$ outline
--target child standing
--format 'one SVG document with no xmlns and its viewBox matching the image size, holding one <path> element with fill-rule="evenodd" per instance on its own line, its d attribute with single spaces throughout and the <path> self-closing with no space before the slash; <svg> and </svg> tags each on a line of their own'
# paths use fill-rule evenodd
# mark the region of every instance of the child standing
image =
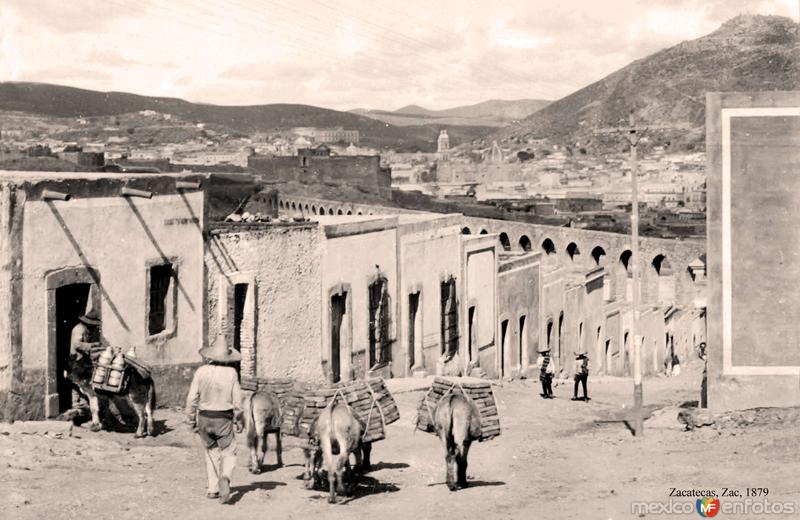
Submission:
<svg viewBox="0 0 800 520">
<path fill-rule="evenodd" d="M 574 395 L 572 399 L 574 401 L 580 400 L 589 401 L 587 389 L 587 383 L 589 371 L 589 362 L 588 355 L 584 353 L 576 354 L 574 382 Z M 583 392 L 583 398 L 579 399 L 578 394 L 579 382 L 582 386 Z"/>
</svg>

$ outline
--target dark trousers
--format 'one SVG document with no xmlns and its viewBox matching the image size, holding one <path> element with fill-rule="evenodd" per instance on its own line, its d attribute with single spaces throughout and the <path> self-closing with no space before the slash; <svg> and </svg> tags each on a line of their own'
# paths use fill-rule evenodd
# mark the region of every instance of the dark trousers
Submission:
<svg viewBox="0 0 800 520">
<path fill-rule="evenodd" d="M 553 396 L 552 387 L 552 374 L 543 373 L 545 374 L 540 374 L 540 379 L 542 387 L 542 396 L 546 398 Z"/>
<path fill-rule="evenodd" d="M 578 394 L 579 382 L 582 386 L 583 392 L 583 397 L 586 398 L 588 397 L 587 386 L 588 374 L 576 374 L 574 380 L 574 398 L 578 398 Z"/>
</svg>

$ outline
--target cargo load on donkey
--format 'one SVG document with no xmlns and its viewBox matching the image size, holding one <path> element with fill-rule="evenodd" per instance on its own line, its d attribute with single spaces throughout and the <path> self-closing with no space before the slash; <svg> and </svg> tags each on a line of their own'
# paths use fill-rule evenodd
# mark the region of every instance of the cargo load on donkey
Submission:
<svg viewBox="0 0 800 520">
<path fill-rule="evenodd" d="M 428 390 L 418 404 L 416 428 L 422 431 L 435 434 L 433 413 L 439 403 L 447 396 L 454 393 L 463 395 L 474 404 L 480 414 L 481 432 L 479 442 L 485 441 L 500 435 L 501 431 L 498 411 L 490 382 L 476 378 L 460 377 L 436 377 Z"/>
<path fill-rule="evenodd" d="M 386 438 L 385 426 L 399 420 L 399 410 L 395 401 L 382 378 L 371 379 L 332 384 L 326 387 L 306 391 L 303 396 L 302 406 L 293 410 L 297 421 L 297 426 L 294 434 L 304 438 L 308 438 L 311 425 L 325 407 L 337 399 L 341 399 L 352 411 L 363 427 L 363 433 L 362 442 L 374 442 Z"/>
</svg>

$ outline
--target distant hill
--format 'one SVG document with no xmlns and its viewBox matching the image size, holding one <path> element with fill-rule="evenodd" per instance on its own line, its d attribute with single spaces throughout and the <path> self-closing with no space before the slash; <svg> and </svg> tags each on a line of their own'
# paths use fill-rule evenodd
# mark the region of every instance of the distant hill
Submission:
<svg viewBox="0 0 800 520">
<path fill-rule="evenodd" d="M 733 18 L 709 35 L 679 44 L 636 61 L 604 78 L 553 103 L 516 124 L 501 129 L 487 139 L 523 143 L 530 139 L 547 138 L 558 143 L 600 148 L 614 145 L 594 135 L 593 129 L 616 124 L 626 119 L 632 109 L 643 122 L 664 125 L 676 125 L 678 129 L 659 133 L 656 139 L 673 147 L 702 146 L 704 141 L 705 93 L 709 91 L 760 91 L 800 89 L 800 39 L 798 35 L 798 24 L 785 17 L 748 15 Z"/>
<path fill-rule="evenodd" d="M 440 126 L 417 125 L 400 127 L 355 114 L 306 105 L 288 104 L 277 104 L 242 106 L 227 106 L 193 103 L 174 98 L 152 97 L 120 92 L 101 92 L 57 85 L 38 83 L 6 82 L 0 84 L 0 110 L 22 112 L 55 117 L 86 117 L 114 115 L 149 110 L 172 114 L 185 120 L 220 125 L 238 132 L 273 131 L 302 126 L 330 127 L 339 126 L 359 131 L 365 144 L 377 147 L 387 146 L 402 150 L 409 149 L 433 150 Z M 469 127 L 447 128 L 453 142 L 470 141 L 489 132 L 490 128 L 480 125 L 474 125 Z"/>
<path fill-rule="evenodd" d="M 355 109 L 350 112 L 393 124 L 402 126 L 433 123 L 459 125 L 483 125 L 501 127 L 526 117 L 547 106 L 550 102 L 545 100 L 533 99 L 523 99 L 521 100 L 490 100 L 473 105 L 463 106 L 440 110 L 432 110 L 416 105 L 409 105 L 394 111 L 361 109 Z"/>
</svg>

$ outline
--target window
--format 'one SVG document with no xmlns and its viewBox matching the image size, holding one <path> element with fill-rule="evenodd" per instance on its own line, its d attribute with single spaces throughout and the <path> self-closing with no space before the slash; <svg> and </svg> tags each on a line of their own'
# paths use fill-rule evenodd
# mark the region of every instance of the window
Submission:
<svg viewBox="0 0 800 520">
<path fill-rule="evenodd" d="M 381 366 L 389 362 L 391 358 L 389 334 L 390 330 L 390 298 L 388 292 L 388 282 L 386 278 L 380 277 L 369 286 L 369 361 L 370 367 Z"/>
<path fill-rule="evenodd" d="M 166 263 L 149 266 L 149 285 L 148 290 L 149 294 L 148 317 L 148 335 L 152 336 L 160 334 L 174 328 L 174 311 L 175 313 L 177 275 L 172 263 Z"/>
<path fill-rule="evenodd" d="M 458 312 L 456 294 L 456 287 L 455 278 L 451 277 L 441 283 L 440 287 L 441 299 L 441 316 L 440 320 L 441 350 L 441 354 L 454 355 L 458 350 Z"/>
</svg>

